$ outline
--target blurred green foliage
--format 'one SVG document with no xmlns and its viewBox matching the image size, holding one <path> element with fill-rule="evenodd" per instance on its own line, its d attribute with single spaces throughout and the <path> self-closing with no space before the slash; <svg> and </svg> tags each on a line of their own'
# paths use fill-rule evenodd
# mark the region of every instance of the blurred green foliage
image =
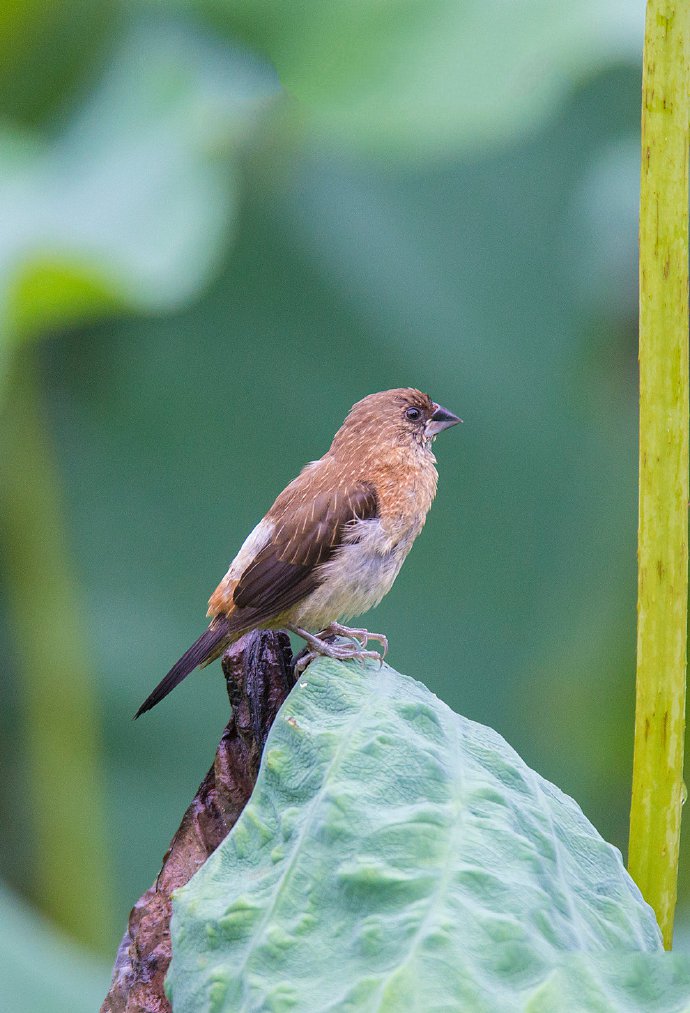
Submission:
<svg viewBox="0 0 690 1013">
<path fill-rule="evenodd" d="M 159 311 L 185 303 L 206 281 L 227 243 L 236 205 L 234 158 L 239 139 L 255 124 L 261 109 L 278 87 L 272 76 L 246 54 L 232 53 L 216 39 L 169 21 L 156 22 L 146 19 L 121 30 L 99 80 L 56 135 L 29 134 L 10 124 L 0 131 L 0 216 L 4 224 L 0 246 L 0 305 L 5 308 L 1 325 L 6 340 L 20 339 L 81 318 L 124 309 Z"/>
<path fill-rule="evenodd" d="M 418 161 L 511 140 L 544 118 L 575 82 L 624 54 L 635 58 L 638 48 L 639 12 L 630 3 L 583 0 L 566 8 L 557 0 L 532 0 L 527 4 L 506 4 L 498 0 L 395 0 L 378 5 L 359 0 L 345 4 L 326 4 L 313 0 L 290 6 L 275 0 L 196 0 L 194 8 L 203 12 L 231 38 L 239 37 L 271 58 L 287 91 L 299 100 L 307 133 L 315 143 L 336 144 L 389 158 Z"/>
<path fill-rule="evenodd" d="M 204 624 L 205 600 L 250 527 L 304 462 L 322 454 L 352 402 L 374 389 L 416 384 L 463 416 L 466 425 L 438 444 L 440 492 L 423 536 L 373 623 L 390 635 L 392 664 L 410 673 L 446 672 L 430 687 L 458 711 L 498 728 L 532 766 L 575 796 L 606 839 L 625 847 L 632 745 L 636 498 L 636 193 L 642 12 L 613 0 L 564 12 L 560 3 L 529 0 L 523 18 L 501 3 L 283 6 L 259 0 L 116 4 L 73 0 L 45 18 L 36 4 L 6 6 L 0 18 L 0 104 L 0 458 L 11 461 L 18 428 L 9 424 L 12 391 L 28 381 L 40 403 L 52 514 L 21 526 L 0 521 L 0 638 L 6 662 L 0 713 L 2 835 L 0 868 L 6 879 L 80 938 L 113 954 L 130 905 L 151 881 L 180 816 L 208 765 L 228 711 L 216 668 L 192 677 L 159 711 L 133 726 L 129 718 L 141 699 Z M 36 845 L 64 815 L 39 803 L 36 756 L 67 775 L 63 759 L 33 734 L 30 684 L 36 681 L 51 704 L 88 724 L 84 766 L 106 815 L 92 842 L 109 894 L 106 942 L 74 914 L 62 919 Z M 89 685 L 75 684 L 64 652 L 55 650 L 46 617 L 60 615 L 42 582 L 33 595 L 29 569 L 9 565 L 18 547 L 40 565 L 42 540 L 61 549 L 83 638 L 77 647 Z M 59 838 L 71 892 L 95 888 L 69 851 L 70 824 Z M 681 853 L 681 903 L 688 904 L 687 847 Z"/>
<path fill-rule="evenodd" d="M 58 936 L 55 927 L 39 916 L 4 886 L 0 885 L 0 902 L 2 906 L 2 918 L 0 922 L 0 955 L 2 974 L 1 993 L 3 1010 L 60 1013 L 91 1013 L 98 1008 L 108 986 L 109 968 L 103 959 L 98 960 L 81 949 L 76 944 Z"/>
</svg>

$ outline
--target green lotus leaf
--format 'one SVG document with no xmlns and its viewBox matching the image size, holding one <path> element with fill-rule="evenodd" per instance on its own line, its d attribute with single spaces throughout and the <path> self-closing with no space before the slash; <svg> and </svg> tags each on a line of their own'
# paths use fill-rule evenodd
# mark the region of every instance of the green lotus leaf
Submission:
<svg viewBox="0 0 690 1013">
<path fill-rule="evenodd" d="M 650 993 L 634 957 L 654 955 L 665 983 L 688 1001 L 690 982 L 663 954 L 656 920 L 624 868 L 619 851 L 603 840 L 574 801 L 532 771 L 497 733 L 454 713 L 422 685 L 386 666 L 343 664 L 323 659 L 309 667 L 279 713 L 269 737 L 255 790 L 237 825 L 197 875 L 174 896 L 173 959 L 167 983 L 176 1013 L 242 1010 L 474 1010 L 552 1009 L 555 992 L 575 993 L 581 977 L 602 1003 L 609 989 L 618 998 Z M 609 971 L 593 958 L 608 954 L 624 961 L 623 969 Z"/>
</svg>

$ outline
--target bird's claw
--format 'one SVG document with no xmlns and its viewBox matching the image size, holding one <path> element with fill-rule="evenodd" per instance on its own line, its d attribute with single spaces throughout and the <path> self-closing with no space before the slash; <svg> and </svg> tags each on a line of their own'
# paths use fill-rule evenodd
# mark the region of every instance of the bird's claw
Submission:
<svg viewBox="0 0 690 1013">
<path fill-rule="evenodd" d="M 377 659 L 381 667 L 388 648 L 388 641 L 384 635 L 372 634 L 363 629 L 352 629 L 333 622 L 329 627 L 322 631 L 316 636 L 298 627 L 289 627 L 292 631 L 305 640 L 310 649 L 303 657 L 299 658 L 295 665 L 295 673 L 298 677 L 311 661 L 320 656 L 324 656 L 339 660 L 354 660 Z M 327 642 L 322 638 L 335 635 L 349 637 L 356 644 L 336 644 Z M 383 645 L 383 655 L 376 651 L 366 649 L 368 640 L 375 640 Z"/>
<path fill-rule="evenodd" d="M 319 638 L 330 635 L 337 635 L 354 639 L 360 642 L 362 649 L 366 649 L 369 639 L 380 643 L 383 648 L 383 652 L 382 659 L 386 657 L 388 650 L 388 640 L 386 636 L 382 634 L 372 633 L 365 629 L 359 628 L 351 628 L 336 622 L 333 622 L 324 630 L 319 634 Z"/>
<path fill-rule="evenodd" d="M 309 651 L 305 653 L 295 661 L 294 670 L 294 675 L 296 679 L 299 678 L 311 661 L 315 660 L 319 655 L 313 651 Z"/>
</svg>

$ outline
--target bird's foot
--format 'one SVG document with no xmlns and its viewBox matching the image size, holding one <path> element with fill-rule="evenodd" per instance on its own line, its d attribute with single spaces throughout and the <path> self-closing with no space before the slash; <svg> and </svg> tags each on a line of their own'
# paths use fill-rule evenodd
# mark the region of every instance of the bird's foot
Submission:
<svg viewBox="0 0 690 1013">
<path fill-rule="evenodd" d="M 351 628 L 336 622 L 333 622 L 324 630 L 318 635 L 321 637 L 332 635 L 337 635 L 354 639 L 360 642 L 363 649 L 367 647 L 368 641 L 372 640 L 380 643 L 383 648 L 383 653 L 382 657 L 385 658 L 388 651 L 388 640 L 386 636 L 382 634 L 372 633 L 365 629 L 357 628 Z"/>
<path fill-rule="evenodd" d="M 329 643 L 321 638 L 326 635 L 334 635 L 340 631 L 333 629 L 340 624 L 333 624 L 318 636 L 314 635 L 303 629 L 295 626 L 287 627 L 293 632 L 305 640 L 310 650 L 303 657 L 299 658 L 295 666 L 295 674 L 300 675 L 311 661 L 320 656 L 324 656 L 338 660 L 348 660 L 352 659 L 363 660 L 370 658 L 379 660 L 382 664 L 383 660 L 379 652 L 366 650 L 366 640 L 353 634 L 358 633 L 366 634 L 366 631 L 354 631 L 344 627 L 339 627 L 348 633 L 356 643 L 346 644 L 339 644 Z M 367 639 L 378 639 L 368 634 Z"/>
</svg>

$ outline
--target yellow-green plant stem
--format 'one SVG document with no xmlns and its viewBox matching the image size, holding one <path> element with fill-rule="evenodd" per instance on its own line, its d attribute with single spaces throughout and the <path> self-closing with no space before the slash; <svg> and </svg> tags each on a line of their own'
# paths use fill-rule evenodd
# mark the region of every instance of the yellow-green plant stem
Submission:
<svg viewBox="0 0 690 1013">
<path fill-rule="evenodd" d="M 2 552 L 25 718 L 21 737 L 29 767 L 25 791 L 17 796 L 17 810 L 28 810 L 34 845 L 27 855 L 36 903 L 71 934 L 91 947 L 110 949 L 113 936 L 109 850 L 104 824 L 101 755 L 93 684 L 88 665 L 78 597 L 67 548 L 51 440 L 40 405 L 32 345 L 25 345 L 14 354 L 0 414 L 0 496 Z"/>
<path fill-rule="evenodd" d="M 683 783 L 682 777 L 685 716 L 687 629 L 688 556 L 688 120 L 690 108 L 690 3 L 686 0 L 648 0 L 644 47 L 640 216 L 640 313 L 639 332 L 640 400 L 637 675 L 635 733 L 629 855 L 629 870 L 657 915 L 666 948 L 671 948 L 676 894 Z"/>
</svg>

